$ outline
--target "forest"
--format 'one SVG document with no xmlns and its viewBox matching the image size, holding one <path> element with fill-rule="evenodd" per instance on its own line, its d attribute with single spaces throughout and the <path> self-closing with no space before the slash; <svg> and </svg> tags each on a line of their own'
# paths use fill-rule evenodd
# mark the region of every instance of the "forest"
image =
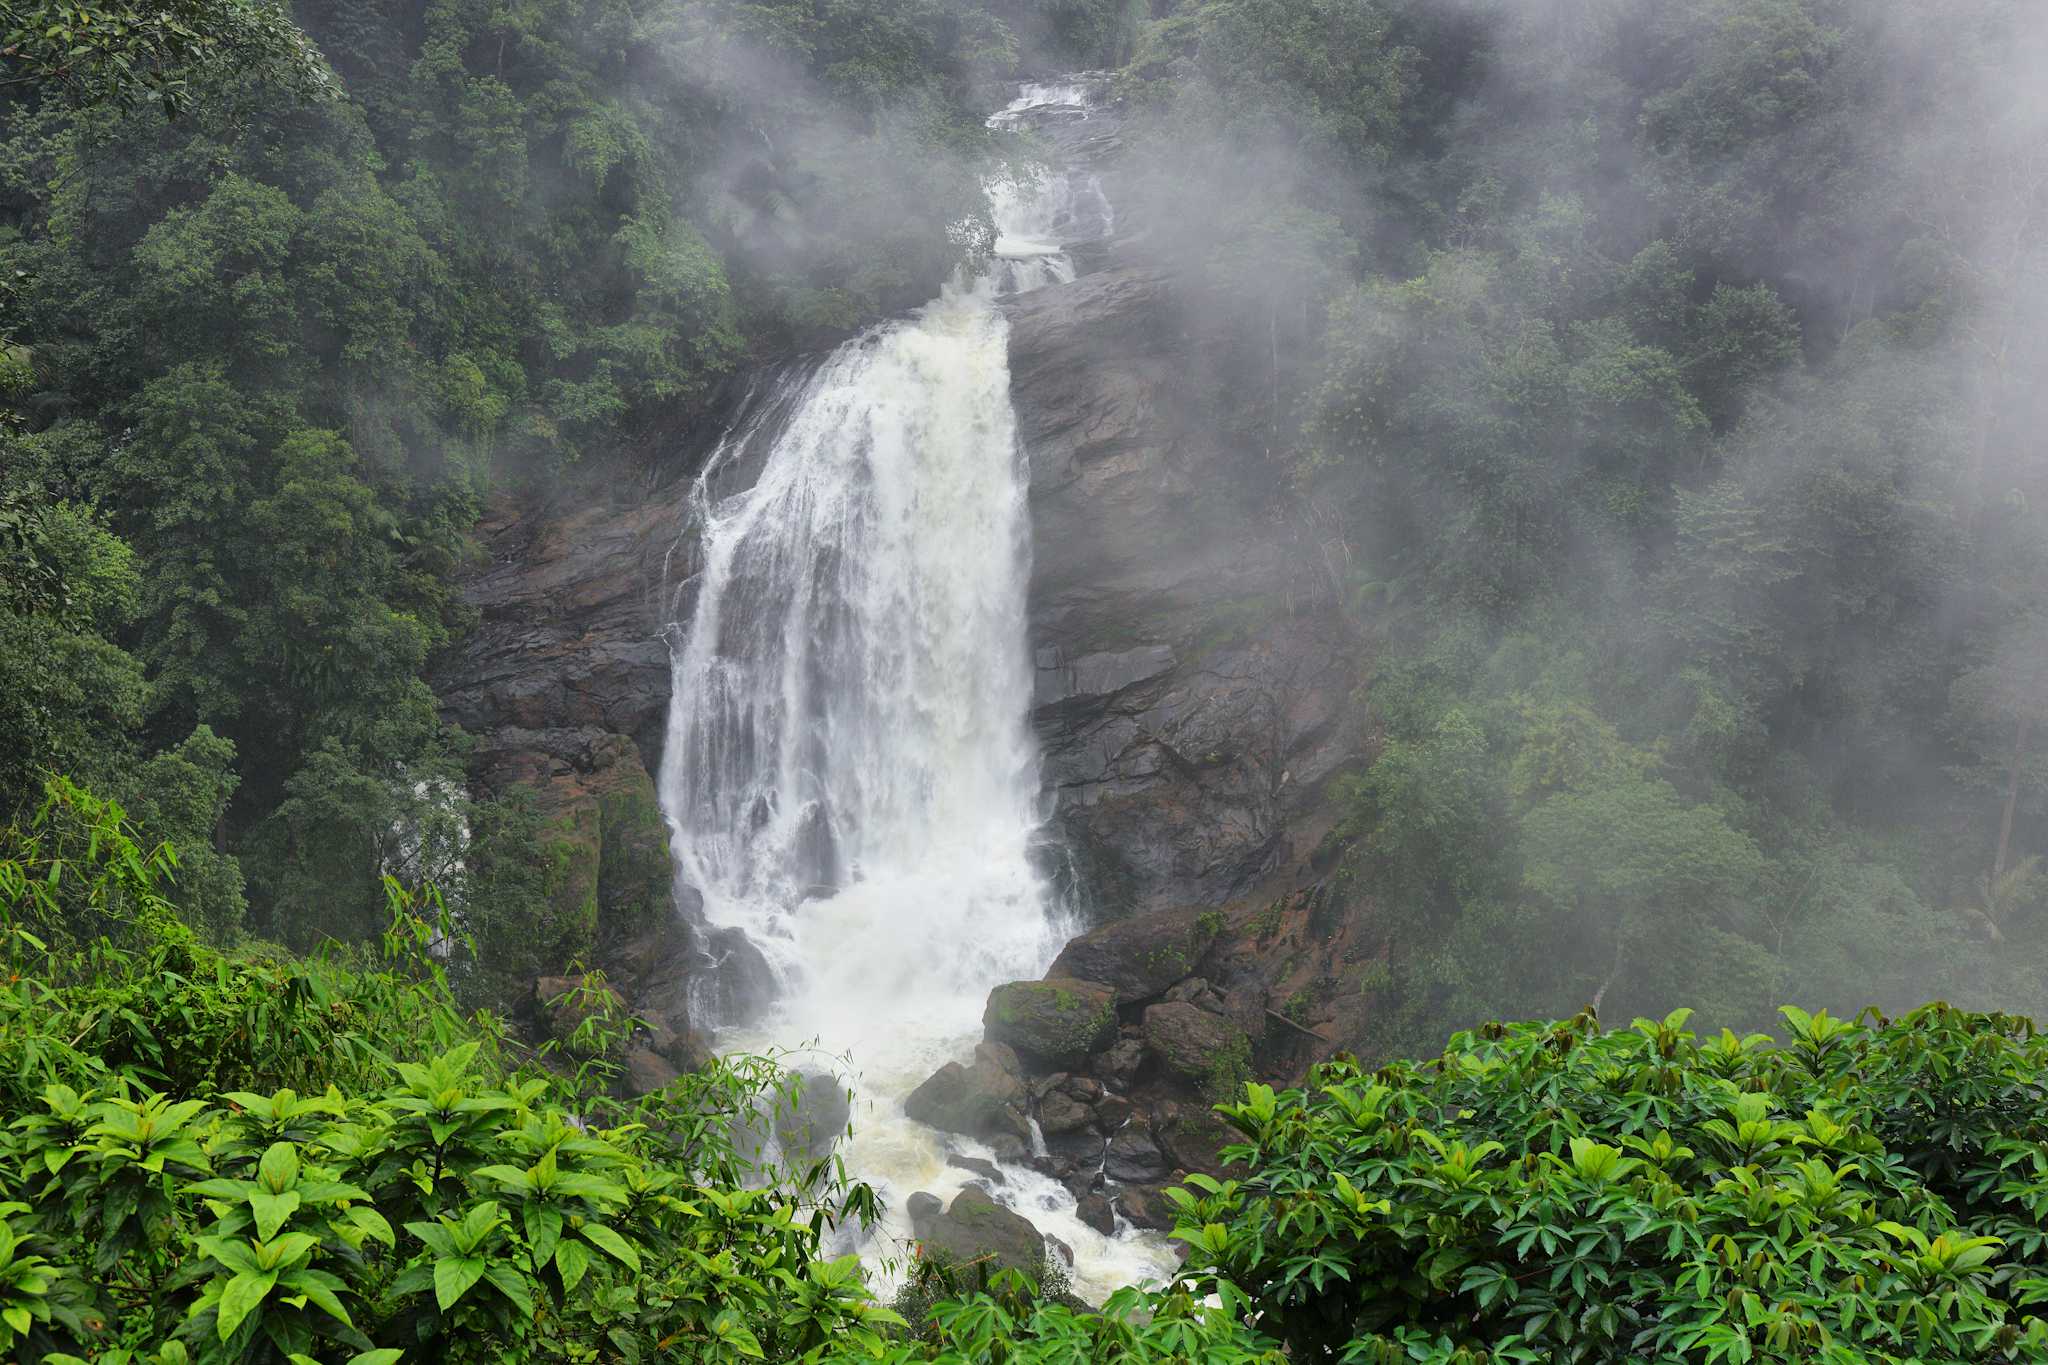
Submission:
<svg viewBox="0 0 2048 1365">
<path fill-rule="evenodd" d="M 641 1360 L 2013 1361 L 2048 1359 L 2048 1055 L 2026 1020 L 2048 1004 L 2048 221 L 2048 21 L 2017 0 L 265 0 L 0 0 L 0 1321 L 0 1356 L 34 1362 Z M 431 679 L 478 623 L 465 594 L 492 499 L 600 481 L 729 410 L 736 385 L 921 305 L 995 242 L 983 178 L 1018 152 L 986 123 L 1016 81 L 1097 71 L 1126 113 L 1122 217 L 1181 288 L 1241 461 L 1225 494 L 1301 545 L 1359 640 L 1368 759 L 1330 778 L 1332 884 L 1369 896 L 1394 948 L 1367 979 L 1381 1016 L 1372 1049 L 1227 1098 L 1237 1172 L 1173 1190 L 1180 1277 L 1087 1306 L 1015 1272 L 919 1263 L 903 1296 L 876 1297 L 833 1236 L 874 1216 L 874 1192 L 834 1161 L 750 1168 L 734 1134 L 800 1101 L 802 1082 L 752 1058 L 712 1062 L 655 1096 L 620 1098 L 617 1019 L 593 1004 L 572 1042 L 537 1042 L 513 1020 L 536 977 L 589 954 L 593 929 L 564 909 L 541 816 L 516 794 L 479 794 Z"/>
</svg>

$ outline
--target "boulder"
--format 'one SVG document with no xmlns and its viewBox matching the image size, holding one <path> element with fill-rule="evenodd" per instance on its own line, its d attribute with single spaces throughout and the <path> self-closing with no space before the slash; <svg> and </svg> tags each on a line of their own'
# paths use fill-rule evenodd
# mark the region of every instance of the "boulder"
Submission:
<svg viewBox="0 0 2048 1365">
<path fill-rule="evenodd" d="M 964 1187 L 942 1215 L 927 1217 L 918 1233 L 923 1256 L 953 1267 L 982 1266 L 990 1273 L 1003 1268 L 1015 1269 L 1036 1278 L 1042 1275 L 1046 1257 L 1045 1239 L 1027 1219 L 1002 1205 L 976 1185 Z"/>
<path fill-rule="evenodd" d="M 938 1197 L 927 1192 L 920 1191 L 911 1194 L 905 1202 L 905 1212 L 912 1226 L 913 1236 L 922 1240 L 933 1219 L 943 1215 L 945 1205 Z"/>
<path fill-rule="evenodd" d="M 992 1162 L 978 1158 L 956 1154 L 948 1154 L 947 1166 L 967 1171 L 988 1182 L 991 1186 L 1007 1184 L 1007 1179 L 1001 1169 Z"/>
<path fill-rule="evenodd" d="M 1047 975 L 1076 977 L 1105 983 L 1114 989 L 1120 1004 L 1155 998 L 1194 972 L 1223 927 L 1224 917 L 1220 911 L 1170 910 L 1113 921 L 1068 942 Z"/>
<path fill-rule="evenodd" d="M 650 1049 L 642 1047 L 629 1050 L 624 1057 L 624 1084 L 631 1095 L 638 1096 L 652 1094 L 665 1089 L 679 1078 L 679 1072 L 667 1059 Z"/>
<path fill-rule="evenodd" d="M 1092 1108 L 1062 1091 L 1053 1091 L 1042 1100 L 1038 1109 L 1038 1117 L 1042 1133 L 1049 1139 L 1060 1134 L 1090 1128 L 1096 1119 Z"/>
<path fill-rule="evenodd" d="M 1113 1196 L 1114 1209 L 1135 1227 L 1156 1231 L 1171 1231 L 1175 1221 L 1175 1206 L 1165 1199 L 1159 1187 L 1134 1185 L 1115 1189 Z"/>
<path fill-rule="evenodd" d="M 1128 1090 L 1135 1080 L 1145 1060 L 1145 1048 L 1141 1038 L 1120 1038 L 1107 1049 L 1092 1056 L 1088 1065 L 1089 1072 L 1119 1090 Z"/>
<path fill-rule="evenodd" d="M 990 1141 L 1005 1137 L 1018 1145 L 1016 1151 L 1028 1150 L 1030 1127 L 1026 1111 L 1027 1095 L 1015 1052 L 999 1044 L 978 1044 L 972 1065 L 949 1062 L 905 1098 L 904 1111 L 910 1118 L 938 1129 Z"/>
<path fill-rule="evenodd" d="M 567 1047 L 577 1030 L 586 1020 L 607 1011 L 622 1027 L 626 1019 L 626 1003 L 617 988 L 607 983 L 597 985 L 581 974 L 569 976 L 542 976 L 534 982 L 533 997 L 548 1035 Z"/>
<path fill-rule="evenodd" d="M 850 1102 L 845 1085 L 835 1076 L 827 1072 L 803 1072 L 798 1074 L 801 1082 L 798 1101 L 779 1110 L 774 1121 L 778 1144 L 787 1159 L 808 1163 L 826 1155 L 845 1132 L 850 1118 Z"/>
<path fill-rule="evenodd" d="M 1156 1106 L 1152 1115 L 1152 1135 L 1175 1168 L 1182 1171 L 1203 1174 L 1220 1179 L 1241 1173 L 1241 1168 L 1224 1163 L 1219 1153 L 1223 1147 L 1244 1141 L 1244 1137 L 1207 1106 L 1169 1103 Z"/>
<path fill-rule="evenodd" d="M 760 949 L 737 927 L 711 928 L 704 936 L 712 984 L 711 998 L 717 1027 L 743 1026 L 757 1020 L 775 1000 L 779 989 L 775 973 Z"/>
<path fill-rule="evenodd" d="M 982 1018 L 987 1038 L 1010 1046 L 1044 1065 L 1069 1068 L 1084 1064 L 1089 1054 L 1105 1047 L 1117 1036 L 1116 993 L 1107 985 L 1083 980 L 1059 979 L 1055 980 L 1014 982 L 996 987 L 991 993 Z"/>
<path fill-rule="evenodd" d="M 1143 1020 L 1147 1046 L 1172 1073 L 1199 1084 L 1204 1095 L 1219 1099 L 1234 1091 L 1248 1074 L 1250 1047 L 1247 1035 L 1227 1019 L 1186 1002 L 1169 1002 L 1147 1007 Z"/>
<path fill-rule="evenodd" d="M 1169 1172 L 1168 1161 L 1146 1128 L 1134 1121 L 1119 1129 L 1109 1140 L 1104 1169 L 1106 1176 L 1120 1184 L 1157 1182 L 1165 1178 Z"/>
<path fill-rule="evenodd" d="M 1092 1192 L 1081 1196 L 1077 1202 L 1076 1214 L 1079 1221 L 1105 1236 L 1113 1235 L 1115 1228 L 1115 1213 L 1110 1200 L 1105 1194 Z"/>
</svg>

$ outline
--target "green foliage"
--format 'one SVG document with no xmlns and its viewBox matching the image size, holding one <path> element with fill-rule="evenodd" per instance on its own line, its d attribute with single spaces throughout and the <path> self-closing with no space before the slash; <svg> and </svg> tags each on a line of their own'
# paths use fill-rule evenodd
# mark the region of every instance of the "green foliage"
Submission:
<svg viewBox="0 0 2048 1365">
<path fill-rule="evenodd" d="M 2021 1362 L 2048 1350 L 2048 1322 L 2029 1310 L 2048 1293 L 2048 1238 L 2037 1158 L 2048 1051 L 2024 1020 L 1932 1005 L 1894 1021 L 1849 1022 L 1786 1008 L 1782 1046 L 1759 1035 L 1702 1040 L 1686 1028 L 1689 1010 L 1602 1035 L 1592 1017 L 1459 1033 L 1438 1060 L 1368 1073 L 1346 1058 L 1318 1067 L 1304 1090 L 1278 1093 L 1257 1084 L 1222 1112 L 1245 1140 L 1225 1153 L 1251 1170 L 1243 1182 L 1196 1177 L 1173 1194 L 1189 1255 L 1183 1285 L 1243 1297 L 1299 1359 L 1463 1361 L 1781 1360 Z"/>
<path fill-rule="evenodd" d="M 285 7 L 270 0 L 174 0 L 141 5 L 70 0 L 13 0 L 0 7 L 0 43 L 10 60 L 9 84 L 29 83 L 55 88 L 74 101 L 158 104 L 167 115 L 176 115 L 210 79 L 271 80 L 288 92 L 303 96 L 326 93 L 330 79 L 317 51 L 291 21 Z"/>
</svg>

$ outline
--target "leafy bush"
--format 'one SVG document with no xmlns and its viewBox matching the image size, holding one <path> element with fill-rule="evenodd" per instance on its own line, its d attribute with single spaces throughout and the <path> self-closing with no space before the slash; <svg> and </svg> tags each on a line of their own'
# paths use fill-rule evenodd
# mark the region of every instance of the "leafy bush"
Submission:
<svg viewBox="0 0 2048 1365">
<path fill-rule="evenodd" d="M 1603 1036 L 1590 1013 L 1558 1025 L 1493 1026 L 1456 1035 L 1439 1060 L 1368 1073 L 1346 1058 L 1319 1067 L 1305 1089 L 1280 1093 L 1258 1085 L 1222 1112 L 1246 1140 L 1225 1153 L 1253 1172 L 1245 1181 L 1190 1178 L 1176 1234 L 1192 1248 L 1182 1282 L 1194 1292 L 1241 1293 L 1298 1360 L 1475 1362 L 1494 1361 L 2039 1361 L 2048 1350 L 2048 1323 L 2026 1310 L 2048 1300 L 2048 1048 L 2026 1020 L 1933 1004 L 1899 1019 L 1847 1022 L 1786 1008 L 1783 1046 L 1761 1035 L 1700 1040 L 1685 1027 L 1689 1010 Z"/>
</svg>

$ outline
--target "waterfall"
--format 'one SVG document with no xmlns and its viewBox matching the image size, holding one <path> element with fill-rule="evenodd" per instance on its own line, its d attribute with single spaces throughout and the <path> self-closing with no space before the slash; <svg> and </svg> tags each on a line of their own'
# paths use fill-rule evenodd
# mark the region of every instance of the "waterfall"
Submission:
<svg viewBox="0 0 2048 1365">
<path fill-rule="evenodd" d="M 1025 619 L 1029 558 L 1027 475 L 1009 396 L 1007 330 L 998 295 L 1074 278 L 1065 242 L 1108 221 L 1099 187 L 1050 171 L 1024 171 L 988 186 L 1000 236 L 988 271 L 953 283 L 915 315 L 875 327 L 768 396 L 773 415 L 741 423 L 712 457 L 692 494 L 698 537 L 692 611 L 674 657 L 674 689 L 660 787 L 682 883 L 699 894 L 715 936 L 739 933 L 767 959 L 777 997 L 762 1017 L 722 1021 L 721 1048 L 748 1051 L 811 1045 L 850 1064 L 856 1097 L 847 1166 L 895 1207 L 919 1188 L 950 1197 L 967 1173 L 944 1164 L 948 1149 L 986 1157 L 978 1143 L 934 1133 L 902 1116 L 902 1098 L 941 1065 L 971 1051 L 991 986 L 1041 974 L 1069 932 L 1032 855 L 1038 828 L 1038 760 L 1027 722 L 1032 688 Z M 1019 1167 L 999 1193 L 1088 1262 L 1075 1281 L 1099 1292 L 1163 1268 L 1154 1246 L 1110 1242 L 1079 1223 L 1063 1188 Z M 994 125 L 1047 106 L 1086 117 L 1081 87 L 1027 87 Z"/>
</svg>

